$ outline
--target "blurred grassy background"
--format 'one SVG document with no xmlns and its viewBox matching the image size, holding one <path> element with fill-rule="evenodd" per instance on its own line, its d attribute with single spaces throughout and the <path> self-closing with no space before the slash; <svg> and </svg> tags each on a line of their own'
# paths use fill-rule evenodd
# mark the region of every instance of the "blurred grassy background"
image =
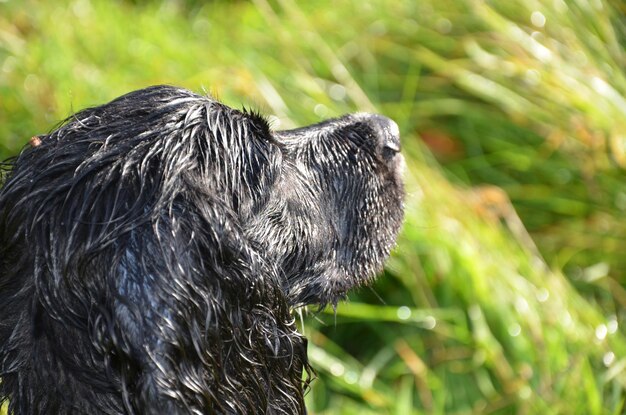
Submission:
<svg viewBox="0 0 626 415">
<path fill-rule="evenodd" d="M 397 249 L 382 278 L 371 288 L 354 293 L 349 302 L 314 317 L 304 316 L 304 330 L 310 339 L 310 356 L 319 376 L 307 398 L 310 414 L 618 414 L 626 412 L 626 254 L 626 150 L 625 3 L 621 0 L 481 0 L 309 1 L 148 1 L 66 0 L 53 2 L 0 0 L 0 157 L 14 156 L 32 135 L 45 132 L 73 111 L 107 101 L 123 93 L 152 84 L 167 83 L 211 92 L 230 106 L 251 105 L 271 116 L 274 128 L 288 128 L 353 111 L 376 111 L 394 118 L 400 126 L 409 167 L 406 224 Z"/>
</svg>

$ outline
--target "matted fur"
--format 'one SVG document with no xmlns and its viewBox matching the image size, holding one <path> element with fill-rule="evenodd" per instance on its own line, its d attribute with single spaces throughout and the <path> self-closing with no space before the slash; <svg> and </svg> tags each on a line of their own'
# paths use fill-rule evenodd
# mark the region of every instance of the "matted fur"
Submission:
<svg viewBox="0 0 626 415">
<path fill-rule="evenodd" d="M 296 331 L 292 309 L 307 304 L 335 304 L 349 290 L 372 279 L 391 249 L 402 219 L 402 189 L 397 126 L 379 115 L 355 114 L 297 130 L 273 132 L 261 116 L 234 110 L 212 99 L 173 87 L 157 86 L 127 94 L 105 105 L 79 112 L 7 165 L 0 199 L 0 400 L 9 400 L 9 412 L 17 414 L 222 414 L 304 414 L 303 394 L 311 372 L 306 355 L 306 339 Z"/>
</svg>

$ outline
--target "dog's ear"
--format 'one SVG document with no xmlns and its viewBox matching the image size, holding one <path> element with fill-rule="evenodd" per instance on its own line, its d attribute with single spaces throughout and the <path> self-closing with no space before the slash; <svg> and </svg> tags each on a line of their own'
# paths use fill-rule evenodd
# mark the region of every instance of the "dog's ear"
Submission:
<svg viewBox="0 0 626 415">
<path fill-rule="evenodd" d="M 165 176 L 161 158 L 145 159 L 143 164 L 122 163 L 102 152 L 89 163 L 81 164 L 86 145 L 77 135 L 68 154 L 42 144 L 29 150 L 17 163 L 3 194 L 1 214 L 7 232 L 3 232 L 3 259 L 23 257 L 30 242 L 33 261 L 18 260 L 11 264 L 13 272 L 34 277 L 28 284 L 30 301 L 36 306 L 19 309 L 33 316 L 9 316 L 24 325 L 22 333 L 29 333 L 31 320 L 38 328 L 37 344 L 27 345 L 29 338 L 15 348 L 36 347 L 42 361 L 57 361 L 60 350 L 72 350 L 72 370 L 59 372 L 76 391 L 67 401 L 68 407 L 110 398 L 109 407 L 117 405 L 111 391 L 101 389 L 112 383 L 121 385 L 122 401 L 128 412 L 187 413 L 191 412 L 256 413 L 260 408 L 281 407 L 295 414 L 304 412 L 302 370 L 308 370 L 305 339 L 298 333 L 279 283 L 278 272 L 247 241 L 234 208 L 205 184 L 197 169 L 178 169 L 175 175 Z"/>
<path fill-rule="evenodd" d="M 171 204 L 156 214 L 151 225 L 133 229 L 122 254 L 115 289 L 112 344 L 118 372 L 129 390 L 127 401 L 132 403 L 131 389 L 140 383 L 141 402 L 137 407 L 186 411 L 198 410 L 231 413 L 252 413 L 262 408 L 278 407 L 291 409 L 289 413 L 299 414 L 304 412 L 302 373 L 303 367 L 308 368 L 306 357 L 306 340 L 297 332 L 287 303 L 276 280 L 277 274 L 249 245 L 229 205 L 198 187 L 180 192 Z M 136 365 L 140 367 L 141 377 L 137 379 L 133 369 Z"/>
</svg>

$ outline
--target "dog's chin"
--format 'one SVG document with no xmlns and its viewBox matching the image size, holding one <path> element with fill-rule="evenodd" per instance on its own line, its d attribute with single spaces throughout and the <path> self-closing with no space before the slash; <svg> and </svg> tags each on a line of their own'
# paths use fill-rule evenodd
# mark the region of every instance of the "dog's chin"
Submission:
<svg viewBox="0 0 626 415">
<path fill-rule="evenodd" d="M 341 301 L 345 300 L 350 292 L 372 283 L 383 269 L 383 264 L 389 255 L 386 254 L 375 261 L 346 266 L 338 263 L 326 268 L 322 273 L 305 272 L 297 276 L 292 284 L 284 291 L 291 306 L 295 308 L 303 306 L 318 306 L 322 308 L 330 305 L 334 307 Z"/>
</svg>

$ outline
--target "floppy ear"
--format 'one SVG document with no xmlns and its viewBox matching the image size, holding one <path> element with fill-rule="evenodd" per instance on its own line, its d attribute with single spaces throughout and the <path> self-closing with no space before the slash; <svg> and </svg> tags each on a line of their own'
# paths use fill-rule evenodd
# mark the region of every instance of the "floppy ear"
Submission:
<svg viewBox="0 0 626 415">
<path fill-rule="evenodd" d="M 27 150 L 17 160 L 0 193 L 0 370 L 0 399 L 11 398 L 10 409 L 26 413 L 118 412 L 147 413 L 304 413 L 302 371 L 310 372 L 306 357 L 306 340 L 298 334 L 280 283 L 279 273 L 244 235 L 234 205 L 251 210 L 273 183 L 280 152 L 262 153 L 255 148 L 230 148 L 250 139 L 249 128 L 232 122 L 227 107 L 212 112 L 216 124 L 206 125 L 202 97 L 170 88 L 154 88 L 125 96 L 106 105 L 78 113 L 63 126 Z"/>
<path fill-rule="evenodd" d="M 121 256 L 114 296 L 114 326 L 110 354 L 117 360 L 113 362 L 124 383 L 125 402 L 134 410 L 168 409 L 168 413 L 201 411 L 232 413 L 254 413 L 261 409 L 280 408 L 291 414 L 304 413 L 302 370 L 308 367 L 306 356 L 306 341 L 297 331 L 287 303 L 280 289 L 275 271 L 248 244 L 234 214 L 223 201 L 188 182 L 189 188 L 179 193 L 169 205 L 163 207 L 150 225 L 133 230 Z M 97 332 L 106 333 L 105 327 L 97 327 Z"/>
<path fill-rule="evenodd" d="M 44 143 L 19 160 L 0 198 L 1 265 L 2 305 L 0 330 L 4 337 L 1 391 L 25 412 L 68 412 L 70 408 L 87 413 L 94 407 L 149 413 L 188 413 L 193 412 L 255 413 L 262 408 L 284 408 L 285 413 L 304 413 L 302 370 L 310 371 L 306 357 L 306 340 L 296 332 L 294 322 L 279 284 L 277 271 L 254 251 L 242 233 L 237 216 L 219 195 L 212 194 L 192 170 L 180 177 L 164 191 L 162 179 L 152 171 L 143 175 L 127 173 L 121 165 L 81 172 L 54 162 L 54 152 L 48 149 L 37 158 L 31 154 L 44 148 Z M 58 400 L 49 400 L 49 391 L 56 391 Z M 72 394 L 56 389 L 70 385 Z"/>
</svg>

